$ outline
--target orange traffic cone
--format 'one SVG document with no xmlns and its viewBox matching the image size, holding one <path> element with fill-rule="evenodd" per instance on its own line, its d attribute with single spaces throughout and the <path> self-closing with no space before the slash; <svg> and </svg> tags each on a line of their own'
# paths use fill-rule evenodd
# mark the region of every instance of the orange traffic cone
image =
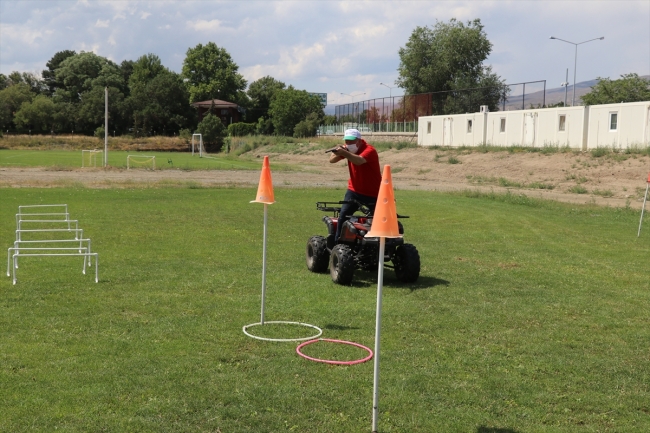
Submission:
<svg viewBox="0 0 650 433">
<path fill-rule="evenodd" d="M 255 200 L 251 201 L 251 203 L 255 203 L 274 204 L 274 195 L 270 169 L 269 160 L 268 156 L 264 156 L 263 165 L 260 177 L 257 194 Z"/>
<path fill-rule="evenodd" d="M 385 165 L 382 177 L 379 193 L 370 231 L 366 235 L 366 237 L 378 237 L 397 238 L 403 236 L 399 232 L 392 180 L 390 165 Z"/>
<path fill-rule="evenodd" d="M 648 175 L 648 183 L 650 183 L 650 172 Z"/>
</svg>

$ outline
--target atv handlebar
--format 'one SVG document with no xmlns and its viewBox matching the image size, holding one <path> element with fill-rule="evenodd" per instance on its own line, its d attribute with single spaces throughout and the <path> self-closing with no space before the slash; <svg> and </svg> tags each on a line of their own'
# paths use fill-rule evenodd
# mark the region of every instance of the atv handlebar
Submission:
<svg viewBox="0 0 650 433">
<path fill-rule="evenodd" d="M 354 200 L 349 201 L 327 202 L 317 202 L 316 205 L 317 210 L 328 212 L 334 212 L 337 217 L 341 210 L 341 206 L 336 207 L 332 205 L 339 205 L 356 203 L 359 207 L 359 211 L 361 211 L 364 215 L 368 217 L 372 217 L 373 213 L 368 206 L 358 201 Z M 409 218 L 409 216 L 401 215 L 397 214 L 397 218 Z"/>
</svg>

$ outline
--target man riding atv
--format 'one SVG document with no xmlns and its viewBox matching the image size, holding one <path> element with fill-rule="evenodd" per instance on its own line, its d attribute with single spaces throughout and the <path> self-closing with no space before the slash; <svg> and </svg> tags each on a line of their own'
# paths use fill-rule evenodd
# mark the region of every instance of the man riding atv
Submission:
<svg viewBox="0 0 650 433">
<path fill-rule="evenodd" d="M 336 163 L 342 160 L 347 160 L 350 177 L 348 183 L 348 188 L 345 194 L 342 206 L 338 217 L 339 221 L 335 237 L 335 243 L 338 242 L 343 224 L 358 208 L 358 203 L 365 205 L 373 212 L 375 207 L 382 177 L 379 162 L 378 154 L 375 148 L 362 139 L 360 132 L 356 129 L 347 129 L 344 135 L 345 145 L 331 150 L 330 163 Z"/>
<path fill-rule="evenodd" d="M 344 200 L 337 203 L 318 202 L 316 208 L 320 210 L 334 212 L 333 217 L 324 216 L 323 220 L 329 230 L 326 238 L 322 236 L 312 236 L 307 243 L 306 253 L 307 267 L 311 272 L 324 272 L 328 267 L 333 281 L 339 284 L 348 284 L 352 281 L 354 270 L 358 268 L 366 270 L 376 269 L 379 261 L 379 238 L 364 238 L 370 229 L 381 182 L 381 174 L 376 150 L 362 139 L 360 133 L 355 129 L 345 130 L 345 146 L 332 149 L 331 164 L 347 158 L 350 178 Z M 398 279 L 404 282 L 414 282 L 418 279 L 420 270 L 420 260 L 418 252 L 414 245 L 404 243 L 403 238 L 386 239 L 384 262 L 392 262 L 395 272 Z M 364 216 L 354 216 L 355 211 L 360 211 Z M 403 233 L 402 224 L 398 222 L 399 232 Z M 397 218 L 408 218 L 398 214 Z"/>
</svg>

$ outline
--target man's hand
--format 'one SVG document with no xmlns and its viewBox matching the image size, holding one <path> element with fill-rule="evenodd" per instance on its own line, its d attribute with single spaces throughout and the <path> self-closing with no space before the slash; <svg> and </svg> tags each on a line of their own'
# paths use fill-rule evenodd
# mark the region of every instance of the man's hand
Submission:
<svg viewBox="0 0 650 433">
<path fill-rule="evenodd" d="M 343 159 L 346 159 L 356 165 L 360 165 L 366 162 L 365 158 L 355 154 L 348 151 L 346 147 L 340 146 L 333 150 L 332 151 L 332 155 L 330 158 L 330 163 L 335 163 Z"/>
</svg>

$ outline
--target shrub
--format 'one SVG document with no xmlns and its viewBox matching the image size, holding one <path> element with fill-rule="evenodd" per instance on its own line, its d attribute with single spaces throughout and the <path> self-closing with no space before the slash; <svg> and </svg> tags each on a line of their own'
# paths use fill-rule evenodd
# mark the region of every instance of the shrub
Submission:
<svg viewBox="0 0 650 433">
<path fill-rule="evenodd" d="M 105 137 L 105 130 L 103 126 L 99 126 L 94 132 L 94 136 L 100 139 L 104 139 Z"/>
<path fill-rule="evenodd" d="M 218 152 L 221 148 L 223 144 L 223 140 L 226 135 L 226 129 L 219 118 L 210 113 L 209 112 L 199 124 L 197 128 L 198 133 L 202 134 L 202 137 L 206 151 Z"/>
<path fill-rule="evenodd" d="M 299 138 L 311 137 L 316 136 L 320 121 L 319 116 L 315 113 L 311 113 L 307 115 L 306 119 L 298 123 L 294 128 L 294 137 Z"/>
<path fill-rule="evenodd" d="M 191 140 L 192 134 L 190 130 L 188 129 L 181 129 L 179 132 L 179 138 L 186 140 L 188 142 Z"/>
<path fill-rule="evenodd" d="M 255 134 L 257 131 L 257 123 L 249 123 L 239 122 L 237 123 L 233 123 L 229 125 L 227 129 L 228 133 L 231 137 L 241 137 Z"/>
<path fill-rule="evenodd" d="M 271 120 L 272 119 L 266 119 L 262 117 L 261 116 L 258 120 L 256 127 L 256 133 L 260 135 L 269 135 L 273 133 L 273 124 Z"/>
<path fill-rule="evenodd" d="M 609 149 L 606 147 L 598 147 L 595 149 L 591 150 L 591 153 L 593 157 L 601 157 L 606 155 L 609 153 Z"/>
</svg>

